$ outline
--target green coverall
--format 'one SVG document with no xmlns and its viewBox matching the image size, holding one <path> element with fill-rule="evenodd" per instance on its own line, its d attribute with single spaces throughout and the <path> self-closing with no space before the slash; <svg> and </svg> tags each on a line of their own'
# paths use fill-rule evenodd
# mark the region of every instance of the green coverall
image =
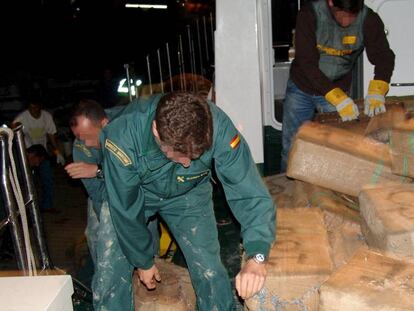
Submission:
<svg viewBox="0 0 414 311">
<path fill-rule="evenodd" d="M 151 235 L 145 225 L 145 219 L 150 215 L 158 212 L 167 224 L 184 254 L 196 294 L 198 310 L 230 310 L 232 306 L 232 291 L 226 270 L 222 264 L 220 257 L 216 223 L 213 210 L 212 191 L 210 180 L 213 158 L 217 174 L 224 187 L 227 200 L 235 216 L 240 223 L 243 242 L 247 255 L 258 253 L 268 254 L 275 235 L 275 207 L 252 159 L 248 146 L 227 115 L 214 104 L 209 103 L 213 118 L 214 133 L 212 147 L 198 159 L 192 161 L 190 167 L 186 168 L 167 159 L 154 139 L 151 127 L 158 101 L 162 96 L 158 95 L 139 100 L 135 111 L 119 117 L 112 122 L 102 131 L 100 139 L 104 154 L 104 171 L 109 172 L 105 177 L 112 217 L 122 250 L 132 265 L 144 269 L 149 269 L 154 263 L 151 248 Z"/>
<path fill-rule="evenodd" d="M 88 221 L 85 233 L 90 251 L 94 264 L 94 272 L 92 280 L 93 304 L 94 310 L 104 311 L 121 310 L 134 310 L 132 287 L 131 278 L 134 268 L 127 260 L 120 247 L 110 215 L 107 200 L 107 195 L 104 180 L 96 178 L 83 178 L 82 181 L 87 191 L 92 204 L 88 204 Z M 83 142 L 77 139 L 74 143 L 73 150 L 73 160 L 76 162 L 84 162 L 94 164 L 102 164 L 102 159 L 101 150 L 86 147 Z M 117 107 L 113 109 L 105 110 L 109 120 L 113 119 L 121 110 Z"/>
</svg>

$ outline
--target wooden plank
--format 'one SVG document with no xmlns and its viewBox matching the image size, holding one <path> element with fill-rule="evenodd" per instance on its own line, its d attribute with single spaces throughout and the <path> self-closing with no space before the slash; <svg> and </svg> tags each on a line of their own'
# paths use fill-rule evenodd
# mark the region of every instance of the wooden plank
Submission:
<svg viewBox="0 0 414 311">
<path fill-rule="evenodd" d="M 414 310 L 414 264 L 384 256 L 383 254 L 368 250 L 361 249 L 352 259 L 349 263 L 338 270 L 321 286 L 320 293 L 320 311 L 354 311 L 358 310 L 371 311 L 403 311 Z"/>
<path fill-rule="evenodd" d="M 245 307 L 249 310 L 306 310 L 318 310 L 318 304 L 319 296 L 318 291 L 319 287 L 331 274 L 333 267 L 329 252 L 329 243 L 321 211 L 315 208 L 279 208 L 277 219 L 277 240 L 270 253 L 267 269 L 268 273 L 264 288 L 258 295 L 245 301 Z"/>
<path fill-rule="evenodd" d="M 57 275 L 65 275 L 67 274 L 66 271 L 58 269 L 48 269 L 44 270 L 37 270 L 37 276 Z M 0 277 L 6 277 L 23 276 L 27 276 L 24 271 L 20 270 L 2 270 L 4 271 L 0 271 Z"/>
<path fill-rule="evenodd" d="M 414 257 L 414 184 L 409 184 L 405 185 L 398 185 L 365 189 L 359 195 L 361 214 L 364 220 L 363 225 L 363 232 L 369 245 L 394 254 L 399 256 Z"/>
<path fill-rule="evenodd" d="M 358 196 L 362 186 L 379 184 L 389 182 L 406 182 L 410 180 L 391 173 L 391 161 L 387 145 L 362 135 L 325 125 L 309 122 L 301 127 L 298 132 L 289 155 L 287 176 L 352 196 Z"/>
</svg>

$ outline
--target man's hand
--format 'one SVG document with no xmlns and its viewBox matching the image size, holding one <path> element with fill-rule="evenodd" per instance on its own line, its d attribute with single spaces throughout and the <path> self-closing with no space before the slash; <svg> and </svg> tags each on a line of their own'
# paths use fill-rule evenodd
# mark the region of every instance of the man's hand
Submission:
<svg viewBox="0 0 414 311">
<path fill-rule="evenodd" d="M 92 178 L 96 177 L 96 173 L 98 168 L 97 164 L 93 164 L 82 162 L 74 162 L 70 164 L 68 164 L 65 168 L 66 172 L 70 175 L 70 177 L 75 179 L 82 178 Z"/>
<path fill-rule="evenodd" d="M 142 283 L 146 286 L 148 290 L 155 289 L 156 287 L 156 281 L 159 282 L 161 281 L 161 277 L 158 269 L 154 264 L 150 269 L 146 270 L 141 269 L 137 268 L 139 278 Z"/>
<path fill-rule="evenodd" d="M 359 115 L 359 111 L 357 106 L 351 98 L 344 92 L 339 88 L 335 88 L 330 91 L 325 95 L 325 99 L 330 103 L 335 106 L 343 122 L 352 120 L 357 119 Z"/>
<path fill-rule="evenodd" d="M 256 263 L 253 259 L 249 259 L 241 270 L 236 277 L 236 289 L 239 295 L 243 299 L 247 299 L 253 296 L 263 288 L 266 277 L 267 272 L 266 271 L 266 264 L 262 263 Z"/>
<path fill-rule="evenodd" d="M 59 164 L 63 166 L 64 166 L 66 162 L 64 156 L 59 152 L 57 153 L 56 154 L 56 158 L 57 164 Z"/>
</svg>

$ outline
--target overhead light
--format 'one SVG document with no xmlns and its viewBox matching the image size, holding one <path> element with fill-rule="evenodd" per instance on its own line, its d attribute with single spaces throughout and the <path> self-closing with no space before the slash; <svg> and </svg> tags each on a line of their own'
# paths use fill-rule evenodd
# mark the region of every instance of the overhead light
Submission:
<svg viewBox="0 0 414 311">
<path fill-rule="evenodd" d="M 167 9 L 168 6 L 167 5 L 155 4 L 132 4 L 128 3 L 124 5 L 126 6 L 124 7 L 129 8 L 135 8 L 152 9 Z"/>
</svg>

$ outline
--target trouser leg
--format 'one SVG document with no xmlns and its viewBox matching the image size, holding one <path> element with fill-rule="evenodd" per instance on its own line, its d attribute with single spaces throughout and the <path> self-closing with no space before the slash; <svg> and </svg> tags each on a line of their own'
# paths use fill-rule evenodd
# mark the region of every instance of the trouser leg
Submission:
<svg viewBox="0 0 414 311">
<path fill-rule="evenodd" d="M 92 201 L 89 197 L 87 203 L 87 226 L 85 230 L 85 234 L 89 250 L 94 266 L 96 266 L 97 262 L 97 256 L 96 249 L 98 237 L 99 223 L 98 217 L 97 216 L 94 210 Z"/>
<path fill-rule="evenodd" d="M 213 206 L 210 193 L 202 194 L 185 195 L 175 202 L 168 202 L 168 205 L 160 209 L 160 214 L 166 222 L 176 241 L 179 245 L 185 257 L 193 285 L 197 298 L 197 306 L 199 311 L 213 311 L 211 310 L 224 311 L 231 310 L 233 303 L 233 296 L 229 279 L 228 274 L 221 261 L 216 222 L 213 210 Z"/>
<path fill-rule="evenodd" d="M 315 105 L 312 100 L 312 96 L 302 92 L 290 79 L 287 85 L 286 96 L 283 103 L 283 112 L 282 135 L 281 171 L 281 172 L 285 172 L 287 168 L 288 156 L 292 142 L 299 128 L 303 123 L 312 119 L 315 111 Z"/>
<path fill-rule="evenodd" d="M 38 171 L 40 181 L 41 185 L 41 194 L 40 209 L 44 209 L 42 210 L 53 208 L 53 204 L 54 188 L 53 174 L 49 160 L 43 160 L 40 165 L 37 171 Z"/>
<path fill-rule="evenodd" d="M 151 233 L 153 244 L 153 252 L 154 256 L 158 256 L 159 255 L 160 243 L 159 223 L 158 219 L 156 215 L 155 215 L 151 217 L 150 217 L 147 222 L 147 227 L 148 229 Z"/>
<path fill-rule="evenodd" d="M 95 271 L 92 282 L 93 300 L 94 309 L 99 311 L 110 310 L 123 310 L 130 311 L 134 310 L 134 305 L 132 287 L 132 278 L 133 268 L 128 261 L 121 250 L 115 230 L 111 218 L 107 202 L 104 202 L 101 209 L 97 244 L 96 248 L 97 258 L 97 263 L 95 266 Z"/>
</svg>

